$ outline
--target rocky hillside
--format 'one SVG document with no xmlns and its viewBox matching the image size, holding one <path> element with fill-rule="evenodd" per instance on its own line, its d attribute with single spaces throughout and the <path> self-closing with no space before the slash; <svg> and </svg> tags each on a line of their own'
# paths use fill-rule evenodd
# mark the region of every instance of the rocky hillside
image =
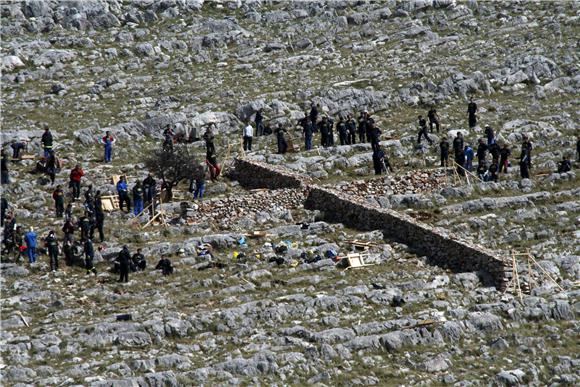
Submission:
<svg viewBox="0 0 580 387">
<path fill-rule="evenodd" d="M 579 385 L 579 373 L 580 187 L 575 161 L 571 173 L 554 173 L 563 156 L 577 157 L 579 72 L 578 37 L 579 2 L 502 2 L 441 0 L 308 2 L 168 0 L 158 1 L 27 1 L 0 3 L 2 71 L 2 145 L 7 148 L 12 140 L 28 140 L 28 153 L 39 156 L 43 124 L 49 125 L 55 138 L 55 150 L 65 163 L 55 182 L 67 187 L 69 170 L 78 162 L 87 172 L 82 184 L 113 194 L 112 175 L 126 173 L 130 186 L 147 175 L 142 158 L 159 145 L 167 123 L 179 133 L 200 137 L 212 122 L 217 128 L 216 148 L 226 175 L 208 185 L 204 202 L 195 202 L 181 185 L 175 202 L 163 204 L 170 225 L 141 228 L 150 219 L 115 211 L 106 215 L 104 244 L 95 242 L 97 277 L 73 265 L 50 273 L 46 254 L 35 264 L 15 262 L 13 254 L 1 254 L 0 384 L 5 385 L 171 386 L 240 384 L 245 385 Z M 306 193 L 299 189 L 245 190 L 233 177 L 233 159 L 241 155 L 241 127 L 260 107 L 271 125 L 282 124 L 300 151 L 279 155 L 274 135 L 254 138 L 254 150 L 244 156 L 300 174 L 319 184 L 362 198 L 371 205 L 396 210 L 491 250 L 511 264 L 511 251 L 530 252 L 532 261 L 520 255 L 517 266 L 524 294 L 487 287 L 481 272 L 456 273 L 431 264 L 430 258 L 376 230 L 363 232 L 323 221 L 320 213 L 303 208 Z M 374 179 L 370 143 L 305 150 L 296 124 L 313 103 L 332 117 L 368 110 L 382 129 L 382 141 L 396 172 Z M 483 134 L 484 124 L 493 126 L 498 142 L 512 147 L 511 168 L 494 183 L 460 179 L 439 166 L 439 141 L 460 131 L 473 146 Z M 51 183 L 43 176 L 31 174 L 35 160 L 9 162 L 11 183 L 0 188 L 24 230 L 33 225 L 41 238 L 54 228 L 62 241 L 62 220 L 54 217 Z M 131 273 L 128 284 L 119 284 L 110 263 L 124 244 L 143 249 L 149 264 L 144 272 Z M 443 130 L 429 134 L 434 143 L 417 145 L 417 117 L 436 106 Z M 371 241 L 366 261 L 373 266 L 346 270 L 336 259 L 356 250 L 351 240 Z M 532 179 L 520 179 L 517 159 L 523 134 L 534 142 Z M 117 139 L 112 164 L 102 164 L 103 149 L 96 141 L 108 129 Z M 466 109 L 469 96 L 479 105 L 478 125 L 468 129 Z M 171 258 L 176 273 L 166 277 L 153 267 L 162 256 Z M 203 159 L 205 142 L 196 140 L 188 146 Z M 74 217 L 82 215 L 82 205 L 75 203 Z M 116 319 L 130 313 L 129 322 Z"/>
</svg>

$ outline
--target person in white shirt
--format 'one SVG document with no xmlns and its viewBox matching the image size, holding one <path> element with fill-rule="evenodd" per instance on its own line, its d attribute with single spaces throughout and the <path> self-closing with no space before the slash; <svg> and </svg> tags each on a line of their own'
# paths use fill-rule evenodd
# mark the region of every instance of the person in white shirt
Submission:
<svg viewBox="0 0 580 387">
<path fill-rule="evenodd" d="M 246 127 L 243 130 L 243 147 L 244 151 L 251 151 L 252 149 L 253 128 L 251 124 L 249 122 Z"/>
</svg>

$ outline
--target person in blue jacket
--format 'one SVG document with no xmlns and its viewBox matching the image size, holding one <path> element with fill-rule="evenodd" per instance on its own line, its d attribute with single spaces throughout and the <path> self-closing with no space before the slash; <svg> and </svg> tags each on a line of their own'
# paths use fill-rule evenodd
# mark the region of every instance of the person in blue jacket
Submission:
<svg viewBox="0 0 580 387">
<path fill-rule="evenodd" d="M 114 137 L 111 135 L 109 131 L 106 131 L 106 133 L 104 137 L 102 137 L 101 141 L 104 145 L 104 162 L 106 163 L 111 162 L 112 159 L 112 155 L 113 145 L 116 141 Z"/>
<path fill-rule="evenodd" d="M 469 144 L 465 146 L 464 151 L 465 159 L 465 163 L 464 168 L 471 172 L 472 168 L 472 163 L 474 156 L 474 152 L 470 145 Z"/>
<path fill-rule="evenodd" d="M 25 240 L 27 248 L 27 252 L 29 259 L 29 263 L 35 263 L 36 261 L 37 234 L 34 231 L 34 227 L 31 227 L 29 233 L 28 231 L 25 235 Z"/>
<path fill-rule="evenodd" d="M 116 186 L 117 191 L 119 196 L 119 207 L 122 212 L 124 203 L 126 203 L 127 207 L 127 212 L 130 213 L 131 211 L 131 204 L 128 189 L 127 183 L 125 178 L 123 175 L 119 181 Z"/>
</svg>

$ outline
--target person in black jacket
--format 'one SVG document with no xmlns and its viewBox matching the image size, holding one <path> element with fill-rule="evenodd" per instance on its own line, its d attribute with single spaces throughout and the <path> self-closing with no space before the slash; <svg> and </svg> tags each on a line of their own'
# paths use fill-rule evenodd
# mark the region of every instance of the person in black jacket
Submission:
<svg viewBox="0 0 580 387">
<path fill-rule="evenodd" d="M 419 131 L 417 140 L 418 144 L 421 144 L 421 138 L 424 137 L 431 145 L 433 142 L 428 135 L 427 130 L 427 123 L 425 119 L 420 115 L 418 118 Z"/>
<path fill-rule="evenodd" d="M 120 277 L 119 282 L 127 282 L 129 281 L 128 277 L 129 273 L 131 260 L 131 256 L 127 246 L 124 245 L 117 258 L 119 265 L 120 273 Z"/>
<path fill-rule="evenodd" d="M 8 164 L 8 158 L 6 152 L 2 152 L 1 161 L 1 165 L 0 170 L 1 176 L 0 181 L 2 185 L 9 184 L 10 182 Z"/>
<path fill-rule="evenodd" d="M 41 138 L 41 143 L 43 147 L 44 151 L 44 155 L 45 159 L 48 159 L 50 151 L 52 151 L 53 145 L 53 137 L 47 124 L 44 127 L 44 132 Z"/>
<path fill-rule="evenodd" d="M 285 154 L 287 150 L 288 146 L 284 134 L 287 131 L 281 126 L 283 125 L 279 124 L 276 130 L 277 142 L 278 154 Z"/>
<path fill-rule="evenodd" d="M 45 245 L 47 249 L 50 260 L 50 267 L 51 271 L 58 271 L 58 242 L 54 231 L 50 231 L 45 240 Z"/>
<path fill-rule="evenodd" d="M 87 238 L 84 242 L 83 247 L 85 255 L 85 265 L 86 273 L 88 276 L 91 272 L 96 275 L 97 275 L 97 273 L 96 269 L 93 265 L 94 253 L 94 248 L 93 244 L 91 240 Z"/>
<path fill-rule="evenodd" d="M 441 167 L 447 167 L 448 165 L 449 151 L 450 145 L 446 137 L 443 137 L 443 138 L 440 143 L 440 151 Z"/>
<path fill-rule="evenodd" d="M 137 249 L 137 251 L 132 257 L 132 263 L 136 272 L 136 270 L 140 270 L 142 271 L 146 269 L 147 263 L 145 258 L 141 251 L 141 249 Z"/>
<path fill-rule="evenodd" d="M 100 242 L 104 242 L 104 222 L 105 216 L 101 196 L 101 192 L 97 191 L 95 196 L 94 203 L 95 222 L 91 231 L 93 234 L 96 227 L 99 233 Z"/>
<path fill-rule="evenodd" d="M 347 120 L 346 124 L 348 132 L 348 139 L 347 143 L 350 145 L 351 144 L 356 144 L 356 122 L 353 117 L 349 114 L 347 117 Z"/>
<path fill-rule="evenodd" d="M 473 98 L 470 98 L 470 102 L 469 102 L 467 111 L 468 115 L 468 123 L 470 128 L 476 127 L 477 119 L 476 115 L 477 111 L 477 105 L 474 101 Z"/>
<path fill-rule="evenodd" d="M 476 153 L 477 159 L 478 157 L 478 164 L 484 164 L 487 156 L 488 147 L 484 141 L 483 139 L 479 139 L 478 142 L 478 147 Z"/>
<path fill-rule="evenodd" d="M 154 201 L 156 194 L 156 181 L 154 178 L 152 173 L 149 173 L 147 177 L 143 181 L 143 185 L 142 183 L 144 194 L 144 203 L 145 207 L 149 207 L 150 215 L 153 216 L 154 214 Z"/>
<path fill-rule="evenodd" d="M 158 270 L 162 270 L 162 273 L 164 276 L 169 275 L 173 273 L 173 268 L 171 262 L 168 258 L 162 258 L 157 264 L 155 269 Z"/>
</svg>

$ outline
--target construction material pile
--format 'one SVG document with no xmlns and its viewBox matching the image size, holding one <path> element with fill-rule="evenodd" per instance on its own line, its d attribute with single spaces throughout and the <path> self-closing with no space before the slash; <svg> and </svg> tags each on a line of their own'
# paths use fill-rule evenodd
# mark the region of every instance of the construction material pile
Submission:
<svg viewBox="0 0 580 387">
<path fill-rule="evenodd" d="M 298 189 L 281 189 L 275 190 L 263 189 L 251 190 L 250 193 L 237 195 L 226 198 L 207 201 L 200 204 L 198 209 L 191 218 L 194 222 L 210 219 L 218 223 L 222 227 L 230 228 L 238 220 L 244 218 L 252 219 L 258 214 L 262 213 L 277 214 L 286 213 L 290 210 L 301 208 L 306 198 L 307 194 L 304 190 Z"/>
<path fill-rule="evenodd" d="M 432 170 L 424 171 L 411 171 L 399 176 L 397 175 L 388 176 L 367 180 L 362 180 L 341 184 L 340 189 L 344 192 L 354 195 L 361 196 L 383 196 L 397 194 L 412 194 L 429 192 L 441 187 L 445 182 L 445 172 L 442 170 Z"/>
</svg>

